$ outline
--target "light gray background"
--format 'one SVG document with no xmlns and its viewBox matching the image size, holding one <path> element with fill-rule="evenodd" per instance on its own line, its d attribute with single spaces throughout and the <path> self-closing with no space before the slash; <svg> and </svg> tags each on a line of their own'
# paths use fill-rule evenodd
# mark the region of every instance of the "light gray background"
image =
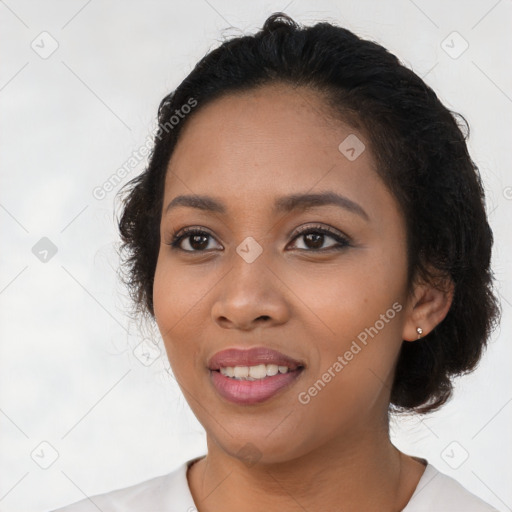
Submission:
<svg viewBox="0 0 512 512">
<path fill-rule="evenodd" d="M 448 107 L 464 114 L 471 125 L 470 151 L 481 171 L 488 195 L 488 209 L 496 240 L 493 264 L 503 302 L 503 320 L 477 372 L 458 381 L 455 398 L 436 415 L 393 421 L 393 440 L 405 452 L 423 457 L 502 511 L 512 510 L 512 388 L 510 378 L 511 350 L 511 243 L 512 188 L 510 132 L 512 106 L 510 0 L 290 1 L 193 0 L 189 2 L 88 0 L 52 1 L 0 0 L 0 77 L 2 185 L 0 191 L 0 222 L 3 236 L 0 283 L 1 346 L 0 361 L 0 510 L 5 511 L 43 511 L 168 472 L 186 460 L 205 452 L 205 435 L 170 375 L 162 346 L 152 351 L 145 365 L 141 362 L 146 334 L 127 318 L 127 294 L 116 278 L 118 237 L 114 220 L 114 196 L 120 186 L 99 200 L 92 192 L 125 164 L 151 133 L 159 100 L 181 81 L 197 61 L 223 37 L 259 29 L 270 12 L 282 10 L 305 24 L 326 18 L 385 45 L 428 82 Z M 53 256 L 46 245 L 34 247 L 45 236 L 58 248 Z M 143 169 L 144 161 L 133 168 L 123 183 Z"/>
</svg>

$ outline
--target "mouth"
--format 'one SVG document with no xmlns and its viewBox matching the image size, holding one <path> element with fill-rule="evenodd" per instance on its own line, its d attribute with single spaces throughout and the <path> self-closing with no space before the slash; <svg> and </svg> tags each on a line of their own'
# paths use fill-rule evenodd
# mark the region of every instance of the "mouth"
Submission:
<svg viewBox="0 0 512 512">
<path fill-rule="evenodd" d="M 252 381 L 264 379 L 268 377 L 272 377 L 279 374 L 284 374 L 302 369 L 302 365 L 295 368 L 291 368 L 285 365 L 269 364 L 258 364 L 260 365 L 248 366 L 234 366 L 222 367 L 218 370 L 222 375 L 237 380 L 241 380 Z"/>
<path fill-rule="evenodd" d="M 247 350 L 233 349 L 225 350 L 214 355 L 209 362 L 208 366 L 212 383 L 217 392 L 225 399 L 232 403 L 243 405 L 250 405 L 260 403 L 268 400 L 293 384 L 305 369 L 305 364 L 279 352 L 261 347 Z"/>
</svg>

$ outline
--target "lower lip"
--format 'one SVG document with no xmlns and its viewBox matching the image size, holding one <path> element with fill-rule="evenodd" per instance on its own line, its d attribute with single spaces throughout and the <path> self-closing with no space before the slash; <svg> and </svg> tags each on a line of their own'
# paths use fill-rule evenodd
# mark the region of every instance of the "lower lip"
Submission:
<svg viewBox="0 0 512 512">
<path fill-rule="evenodd" d="M 268 376 L 265 378 L 252 381 L 244 380 L 237 380 L 223 375 L 218 371 L 210 371 L 211 378 L 214 386 L 220 395 L 230 402 L 242 405 L 250 405 L 260 403 L 270 399 L 282 390 L 292 384 L 299 376 L 304 369 L 299 369 L 282 374 L 280 372 L 274 376 Z"/>
</svg>

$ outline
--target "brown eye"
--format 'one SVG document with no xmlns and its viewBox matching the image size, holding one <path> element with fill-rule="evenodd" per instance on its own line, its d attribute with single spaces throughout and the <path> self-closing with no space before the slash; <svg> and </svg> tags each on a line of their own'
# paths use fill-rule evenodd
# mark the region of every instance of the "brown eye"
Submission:
<svg viewBox="0 0 512 512">
<path fill-rule="evenodd" d="M 202 230 L 192 228 L 188 228 L 173 236 L 173 238 L 170 244 L 173 248 L 188 252 L 203 252 L 208 249 L 210 241 L 214 239 L 210 233 Z"/>
<path fill-rule="evenodd" d="M 208 244 L 209 235 L 197 234 L 192 234 L 194 235 L 189 235 L 184 239 L 189 241 L 189 245 L 195 250 L 202 250 L 207 248 Z"/>
<path fill-rule="evenodd" d="M 324 227 L 314 227 L 308 226 L 308 227 L 301 229 L 294 239 L 295 240 L 302 238 L 304 247 L 299 247 L 300 250 L 304 250 L 319 251 L 344 248 L 350 245 L 348 239 L 342 235 Z M 335 240 L 335 243 L 327 246 L 328 247 L 323 247 L 327 239 Z"/>
</svg>

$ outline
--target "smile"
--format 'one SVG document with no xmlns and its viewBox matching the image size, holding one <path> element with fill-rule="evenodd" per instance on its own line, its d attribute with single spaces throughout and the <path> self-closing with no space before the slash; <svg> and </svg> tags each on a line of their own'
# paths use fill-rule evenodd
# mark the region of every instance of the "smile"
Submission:
<svg viewBox="0 0 512 512">
<path fill-rule="evenodd" d="M 269 400 L 286 388 L 290 387 L 302 373 L 305 367 L 303 363 L 279 352 L 263 347 L 249 349 L 229 349 L 215 354 L 209 363 L 210 376 L 212 384 L 219 395 L 227 401 L 240 405 L 250 405 L 260 403 Z"/>
<path fill-rule="evenodd" d="M 278 373 L 283 374 L 291 370 L 288 366 L 282 366 L 275 364 L 261 364 L 254 366 L 237 366 L 221 367 L 220 372 L 222 375 L 239 380 L 247 380 L 251 381 L 277 375 Z"/>
<path fill-rule="evenodd" d="M 302 373 L 304 369 L 302 366 L 294 370 L 287 369 L 284 373 L 279 372 L 275 375 L 258 378 L 246 377 L 230 377 L 225 375 L 219 371 L 210 370 L 211 381 L 218 394 L 230 402 L 241 405 L 250 405 L 264 402 L 272 398 L 286 388 L 290 387 Z M 235 367 L 244 369 L 247 371 L 248 367 Z"/>
</svg>

